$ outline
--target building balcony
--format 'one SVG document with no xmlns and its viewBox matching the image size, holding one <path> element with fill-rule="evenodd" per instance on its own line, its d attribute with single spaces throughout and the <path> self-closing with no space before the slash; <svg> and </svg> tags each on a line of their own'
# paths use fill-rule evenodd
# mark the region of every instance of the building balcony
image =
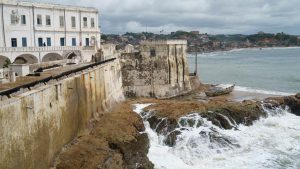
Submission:
<svg viewBox="0 0 300 169">
<path fill-rule="evenodd" d="M 88 50 L 95 50 L 95 47 L 93 46 L 47 46 L 45 47 L 1 47 L 0 50 L 0 55 L 1 53 L 10 52 L 36 52 L 53 51 L 71 51 Z"/>
</svg>

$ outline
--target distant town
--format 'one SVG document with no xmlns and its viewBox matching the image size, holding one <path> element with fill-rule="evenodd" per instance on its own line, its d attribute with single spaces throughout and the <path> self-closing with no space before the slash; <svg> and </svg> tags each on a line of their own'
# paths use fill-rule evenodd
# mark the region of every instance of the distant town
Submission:
<svg viewBox="0 0 300 169">
<path fill-rule="evenodd" d="M 230 35 L 222 35 L 224 34 L 216 35 L 210 35 L 206 33 L 201 33 L 198 31 L 192 31 L 188 32 L 184 31 L 177 31 L 169 34 L 156 34 L 147 32 L 137 33 L 130 33 L 128 32 L 122 35 L 108 34 L 102 34 L 102 43 L 109 43 L 116 44 L 118 48 L 124 48 L 128 44 L 135 46 L 139 45 L 141 41 L 146 40 L 156 40 L 179 39 L 183 39 L 188 41 L 188 52 L 205 52 L 222 51 L 235 49 L 242 48 L 254 48 L 277 47 L 283 47 L 300 46 L 300 36 L 286 34 L 282 32 L 274 34 L 270 33 L 266 33 L 261 31 L 255 34 L 249 35 L 236 34 Z"/>
</svg>

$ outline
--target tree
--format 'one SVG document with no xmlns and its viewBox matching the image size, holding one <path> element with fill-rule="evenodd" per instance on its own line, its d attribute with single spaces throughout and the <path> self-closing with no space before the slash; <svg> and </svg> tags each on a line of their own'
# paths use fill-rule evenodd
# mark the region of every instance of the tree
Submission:
<svg viewBox="0 0 300 169">
<path fill-rule="evenodd" d="M 11 63 L 9 59 L 6 59 L 4 64 L 3 67 L 4 68 L 8 68 L 8 67 Z"/>
<path fill-rule="evenodd" d="M 107 35 L 102 34 L 101 37 L 102 40 L 106 41 L 108 37 L 107 36 Z"/>
</svg>

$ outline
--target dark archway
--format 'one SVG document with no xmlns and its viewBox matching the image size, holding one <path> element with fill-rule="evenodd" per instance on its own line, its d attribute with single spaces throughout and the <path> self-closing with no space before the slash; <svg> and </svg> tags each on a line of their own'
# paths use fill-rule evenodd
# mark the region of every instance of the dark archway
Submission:
<svg viewBox="0 0 300 169">
<path fill-rule="evenodd" d="M 47 62 L 59 60 L 63 60 L 63 57 L 60 55 L 56 53 L 49 53 L 47 54 L 43 57 L 42 62 Z"/>
<path fill-rule="evenodd" d="M 21 54 L 23 55 L 18 56 L 13 63 L 16 64 L 31 64 L 38 63 L 38 58 L 33 55 L 29 54 Z"/>
<path fill-rule="evenodd" d="M 121 69 L 122 71 L 126 71 L 135 70 L 134 66 L 132 65 L 124 65 Z"/>
<path fill-rule="evenodd" d="M 9 58 L 5 56 L 0 55 L 0 68 L 8 67 L 9 64 L 11 64 L 11 62 Z"/>
<path fill-rule="evenodd" d="M 74 59 L 78 57 L 77 54 L 76 54 L 73 52 L 69 53 L 66 55 L 67 60 L 68 59 Z"/>
</svg>

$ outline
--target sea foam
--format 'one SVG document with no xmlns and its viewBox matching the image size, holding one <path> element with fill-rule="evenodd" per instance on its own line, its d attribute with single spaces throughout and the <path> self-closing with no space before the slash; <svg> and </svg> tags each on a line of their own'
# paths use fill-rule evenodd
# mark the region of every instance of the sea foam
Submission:
<svg viewBox="0 0 300 169">
<path fill-rule="evenodd" d="M 148 156 L 150 160 L 154 163 L 156 169 L 244 169 L 300 169 L 300 127 L 299 125 L 300 117 L 294 115 L 289 113 L 288 109 L 276 109 L 272 110 L 264 109 L 268 114 L 268 118 L 263 118 L 257 121 L 251 126 L 238 125 L 238 130 L 225 130 L 213 125 L 212 123 L 196 114 L 181 118 L 195 118 L 195 120 L 201 119 L 203 123 L 201 126 L 190 126 L 192 127 L 180 126 L 185 128 L 182 133 L 178 138 L 174 147 L 167 147 L 163 142 L 164 136 L 159 135 L 151 129 L 148 122 L 144 121 L 145 127 L 150 140 L 150 148 Z M 239 146 L 233 146 L 216 142 L 211 142 L 205 133 L 214 132 L 218 133 L 220 137 L 224 137 Z M 134 111 L 141 115 L 143 109 L 150 105 L 139 104 L 135 106 Z"/>
</svg>

